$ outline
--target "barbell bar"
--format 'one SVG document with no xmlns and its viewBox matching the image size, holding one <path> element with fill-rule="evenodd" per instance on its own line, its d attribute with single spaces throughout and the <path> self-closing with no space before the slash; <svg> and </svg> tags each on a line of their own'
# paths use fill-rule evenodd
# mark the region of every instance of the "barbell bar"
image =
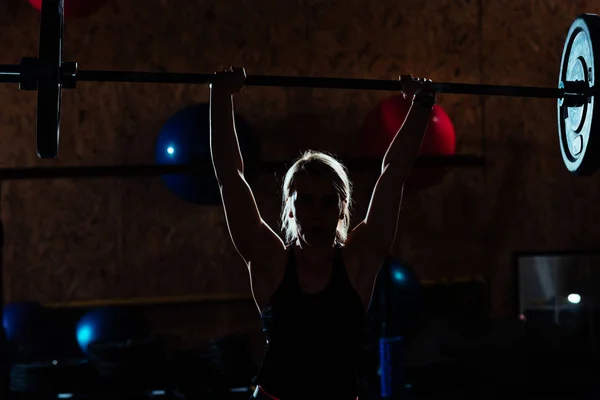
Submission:
<svg viewBox="0 0 600 400">
<path fill-rule="evenodd" d="M 402 92 L 403 87 L 399 80 L 360 79 L 352 78 L 306 77 L 259 75 L 248 75 L 244 83 L 245 86 L 279 87 L 341 89 Z M 209 84 L 215 74 L 156 73 L 151 72 L 117 71 L 83 71 L 77 71 L 75 81 L 96 82 L 104 81 L 117 82 L 173 83 L 188 83 Z M 475 94 L 520 97 L 562 98 L 565 92 L 563 89 L 534 87 L 487 85 L 440 82 L 433 82 L 427 85 L 437 93 L 460 94 Z"/>
<path fill-rule="evenodd" d="M 563 160 L 569 171 L 579 175 L 590 175 L 600 167 L 600 134 L 592 134 L 596 129 L 595 81 L 596 49 L 600 44 L 600 17 L 595 14 L 582 14 L 571 24 L 563 49 L 558 88 L 434 82 L 429 83 L 430 89 L 438 93 L 482 95 L 557 99 L 559 141 Z M 19 83 L 21 90 L 38 90 L 37 141 L 37 151 L 40 158 L 55 158 L 58 153 L 60 122 L 60 105 L 62 88 L 75 88 L 78 82 L 124 82 L 209 84 L 214 74 L 119 71 L 78 70 L 77 62 L 63 62 L 62 48 L 64 20 L 64 0 L 43 0 L 41 14 L 40 33 L 38 58 L 23 58 L 20 65 L 0 65 L 0 83 Z M 267 86 L 402 91 L 402 83 L 397 80 L 387 80 L 251 75 L 246 80 L 247 86 Z"/>
<path fill-rule="evenodd" d="M 78 70 L 76 66 L 68 62 L 62 64 L 59 84 L 66 88 L 72 88 L 64 82 L 122 82 L 145 83 L 180 84 L 210 84 L 215 74 L 176 73 L 160 72 L 125 71 L 91 70 Z M 399 80 L 361 79 L 351 78 L 277 76 L 268 75 L 248 75 L 245 81 L 245 86 L 345 89 L 381 91 L 403 91 L 403 86 Z M 533 87 L 521 86 L 487 85 L 443 82 L 432 82 L 425 85 L 437 93 L 504 96 L 513 97 L 553 98 L 562 98 L 566 96 L 576 96 L 577 94 L 568 94 L 564 88 Z M 36 59 L 26 59 L 19 65 L 0 65 L 0 82 L 25 84 L 24 82 L 37 80 L 39 73 L 38 68 L 25 68 L 21 65 L 32 61 L 36 63 Z"/>
</svg>

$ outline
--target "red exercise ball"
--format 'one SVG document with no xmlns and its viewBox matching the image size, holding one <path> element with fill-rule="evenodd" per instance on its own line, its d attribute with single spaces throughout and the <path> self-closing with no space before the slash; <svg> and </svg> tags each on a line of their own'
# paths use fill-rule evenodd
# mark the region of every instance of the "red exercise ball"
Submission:
<svg viewBox="0 0 600 400">
<path fill-rule="evenodd" d="M 410 101 L 405 99 L 401 94 L 381 101 L 366 115 L 361 132 L 362 145 L 364 154 L 370 157 L 382 157 L 395 135 L 403 124 L 411 105 Z M 456 148 L 456 140 L 454 126 L 444 109 L 439 105 L 435 105 L 425 134 L 420 154 L 428 156 L 439 155 L 454 155 Z M 418 188 L 428 187 L 441 182 L 445 175 L 445 168 L 436 166 L 429 166 L 425 167 L 415 167 L 406 183 L 407 187 Z"/>
<path fill-rule="evenodd" d="M 64 18 L 77 17 L 85 17 L 90 15 L 94 13 L 100 9 L 106 2 L 106 0 L 64 0 Z M 28 0 L 31 5 L 39 11 L 41 11 L 42 1 L 44 0 Z"/>
</svg>

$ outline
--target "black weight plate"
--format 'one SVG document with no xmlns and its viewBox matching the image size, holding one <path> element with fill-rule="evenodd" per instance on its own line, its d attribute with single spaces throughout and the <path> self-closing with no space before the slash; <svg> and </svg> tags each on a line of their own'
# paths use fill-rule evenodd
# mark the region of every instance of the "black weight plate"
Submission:
<svg viewBox="0 0 600 400">
<path fill-rule="evenodd" d="M 40 158 L 57 158 L 58 148 L 60 128 L 60 112 L 62 89 L 60 81 L 60 69 L 62 62 L 63 23 L 64 15 L 64 0 L 43 0 L 42 6 L 40 28 L 39 54 L 40 72 L 38 86 L 37 117 L 37 153 Z"/>
</svg>

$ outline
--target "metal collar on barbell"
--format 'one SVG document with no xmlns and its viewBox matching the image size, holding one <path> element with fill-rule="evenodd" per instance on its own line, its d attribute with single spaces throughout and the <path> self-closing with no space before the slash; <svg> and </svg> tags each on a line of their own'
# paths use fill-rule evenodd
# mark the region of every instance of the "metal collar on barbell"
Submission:
<svg viewBox="0 0 600 400">
<path fill-rule="evenodd" d="M 591 133 L 596 130 L 595 85 L 596 55 L 594 51 L 600 41 L 600 16 L 593 14 L 582 14 L 571 25 L 563 50 L 558 88 L 433 82 L 428 85 L 435 91 L 441 93 L 487 95 L 557 99 L 560 146 L 564 162 L 571 172 L 581 175 L 588 175 L 600 168 L 600 135 Z M 43 0 L 41 16 L 39 52 L 39 59 L 24 58 L 20 65 L 0 65 L 0 82 L 18 83 L 23 90 L 38 90 L 37 123 L 37 150 L 40 158 L 56 158 L 58 150 L 61 92 L 62 88 L 75 88 L 78 82 L 89 81 L 206 84 L 211 81 L 213 74 L 202 74 L 120 71 L 92 71 L 78 70 L 76 62 L 63 62 L 62 46 L 64 18 L 64 0 Z M 270 86 L 400 91 L 404 88 L 399 80 L 384 80 L 250 75 L 244 83 L 248 86 Z"/>
<path fill-rule="evenodd" d="M 586 82 L 582 81 L 569 82 L 565 82 L 561 81 L 559 84 L 559 89 L 563 90 L 563 96 L 558 99 L 559 103 L 559 107 L 582 107 L 585 103 L 590 101 L 592 96 L 591 93 L 587 95 L 582 93 L 588 93 L 590 88 L 586 86 Z"/>
<path fill-rule="evenodd" d="M 8 77 L 12 77 L 19 85 L 19 90 L 33 91 L 38 90 L 38 82 L 45 71 L 44 71 L 39 59 L 30 57 L 23 57 L 20 64 L 17 68 L 10 68 L 11 66 L 4 65 L 0 73 Z M 63 62 L 58 70 L 59 76 L 58 85 L 66 89 L 75 89 L 77 81 L 77 62 Z"/>
</svg>

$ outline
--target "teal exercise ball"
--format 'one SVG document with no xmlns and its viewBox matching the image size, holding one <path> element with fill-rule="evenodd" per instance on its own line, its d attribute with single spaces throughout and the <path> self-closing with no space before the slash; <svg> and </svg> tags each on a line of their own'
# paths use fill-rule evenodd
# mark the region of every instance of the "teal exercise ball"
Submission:
<svg viewBox="0 0 600 400">
<path fill-rule="evenodd" d="M 141 312 L 137 312 L 133 310 L 114 306 L 107 306 L 93 309 L 83 315 L 79 320 L 76 326 L 76 338 L 79 346 L 84 354 L 90 355 L 90 345 L 95 343 L 118 342 L 124 342 L 138 340 L 143 340 L 151 337 L 152 331 L 151 323 Z"/>
<path fill-rule="evenodd" d="M 52 321 L 49 317 L 47 310 L 39 303 L 27 301 L 10 303 L 5 306 L 3 312 L 3 325 L 6 341 L 11 344 L 11 348 L 16 351 L 15 355 L 20 361 L 46 359 L 54 348 L 53 337 Z"/>
<path fill-rule="evenodd" d="M 375 286 L 375 291 L 372 304 L 371 304 L 373 316 L 378 323 L 385 320 L 389 333 L 396 335 L 402 335 L 406 334 L 414 327 L 420 310 L 422 287 L 421 283 L 414 270 L 406 263 L 392 257 L 388 257 L 379 272 Z"/>
<path fill-rule="evenodd" d="M 184 173 L 163 175 L 162 179 L 167 188 L 178 197 L 191 203 L 205 205 L 217 205 L 221 203 L 220 191 L 212 168 L 210 148 L 210 107 L 208 103 L 200 103 L 182 109 L 168 119 L 161 129 L 155 145 L 155 155 L 156 163 L 160 165 L 187 164 L 198 164 L 202 165 L 200 173 Z M 253 134 L 248 123 L 240 116 L 236 115 L 236 129 L 240 147 L 246 166 L 251 166 L 256 164 L 260 158 L 260 147 Z"/>
<path fill-rule="evenodd" d="M 47 316 L 44 309 L 40 304 L 35 302 L 24 301 L 22 302 L 15 302 L 6 304 L 3 311 L 3 326 L 5 331 L 6 339 L 12 342 L 29 342 L 38 338 L 46 326 Z"/>
</svg>

